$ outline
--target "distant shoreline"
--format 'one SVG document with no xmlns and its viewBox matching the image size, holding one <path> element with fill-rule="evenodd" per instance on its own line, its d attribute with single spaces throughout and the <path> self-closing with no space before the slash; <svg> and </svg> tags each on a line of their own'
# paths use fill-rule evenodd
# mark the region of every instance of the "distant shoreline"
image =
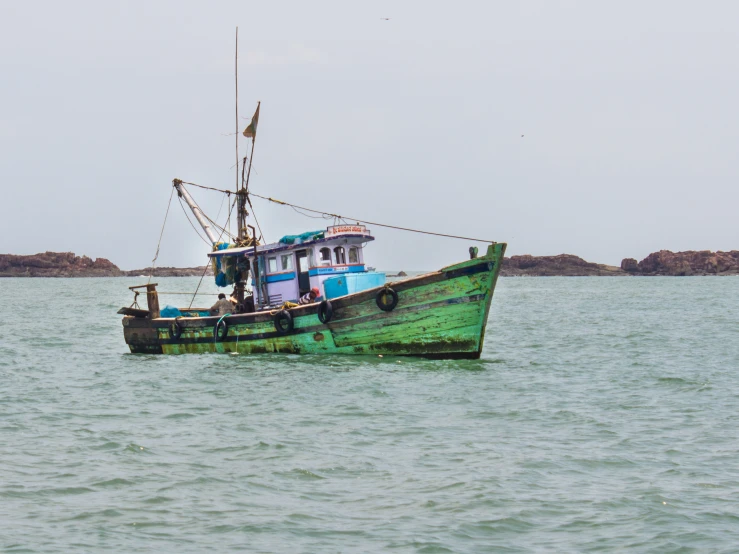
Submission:
<svg viewBox="0 0 739 554">
<path fill-rule="evenodd" d="M 103 258 L 92 259 L 86 256 L 77 256 L 73 253 L 46 252 L 33 255 L 22 255 L 0 254 L 0 277 L 40 277 L 55 278 L 100 277 L 136 277 L 140 276 L 169 277 L 200 276 L 204 274 L 213 274 L 210 266 L 205 266 L 186 268 L 163 267 L 128 270 L 122 270 L 107 259 Z"/>
<path fill-rule="evenodd" d="M 623 259 L 620 267 L 589 262 L 575 255 L 563 254 L 552 256 L 540 256 L 522 255 L 505 258 L 500 275 L 504 277 L 519 276 L 658 276 L 739 275 L 739 251 L 733 250 L 728 252 L 696 251 L 674 252 L 663 250 L 651 254 L 639 262 L 632 258 Z M 185 268 L 166 267 L 123 270 L 105 258 L 92 259 L 86 256 L 77 256 L 73 253 L 46 252 L 33 255 L 0 254 L 0 277 L 63 278 L 104 277 L 179 277 L 212 275 L 212 266 L 204 266 Z"/>
</svg>

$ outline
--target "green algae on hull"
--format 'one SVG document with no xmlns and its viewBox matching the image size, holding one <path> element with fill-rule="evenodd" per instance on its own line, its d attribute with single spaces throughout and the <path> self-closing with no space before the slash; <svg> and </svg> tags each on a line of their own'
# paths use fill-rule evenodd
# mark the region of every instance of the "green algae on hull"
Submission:
<svg viewBox="0 0 739 554">
<path fill-rule="evenodd" d="M 332 299 L 333 316 L 325 325 L 318 317 L 318 303 L 289 309 L 294 328 L 286 333 L 277 330 L 274 319 L 275 313 L 267 311 L 218 317 L 183 317 L 176 320 L 180 333 L 173 333 L 173 318 L 123 317 L 124 335 L 131 352 L 175 354 L 216 352 L 247 354 L 276 353 L 370 355 L 382 354 L 420 356 L 439 358 L 480 358 L 485 330 L 493 294 L 506 246 L 503 242 L 489 245 L 486 255 L 446 267 L 439 271 L 393 283 L 391 287 L 398 295 L 397 306 L 390 311 L 382 311 L 375 301 L 382 287 Z M 221 338 L 214 337 L 215 328 L 221 318 L 227 330 Z"/>
</svg>

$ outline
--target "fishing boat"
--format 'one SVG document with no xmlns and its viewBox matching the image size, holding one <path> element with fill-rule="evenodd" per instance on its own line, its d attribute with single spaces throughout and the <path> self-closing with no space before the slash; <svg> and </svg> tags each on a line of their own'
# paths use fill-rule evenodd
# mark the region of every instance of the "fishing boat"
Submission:
<svg viewBox="0 0 739 554">
<path fill-rule="evenodd" d="M 506 245 L 502 243 L 489 244 L 485 253 L 434 272 L 390 283 L 385 282 L 384 274 L 365 270 L 364 247 L 373 238 L 364 225 L 329 226 L 325 231 L 302 234 L 291 243 L 289 239 L 272 244 L 217 249 L 208 254 L 216 263 L 217 277 L 234 271 L 236 295 L 244 289 L 246 302 L 235 304 L 236 313 L 220 316 L 210 314 L 208 310 L 182 308 L 166 317 L 160 312 L 156 284 L 142 285 L 147 295 L 147 309 L 122 307 L 124 336 L 132 353 L 169 354 L 224 352 L 244 354 L 273 353 L 310 354 L 406 355 L 432 358 L 480 358 L 493 294 Z M 305 305 L 296 304 L 302 292 L 315 287 L 322 291 L 316 301 Z M 251 296 L 245 284 L 245 272 L 248 267 L 252 278 Z M 353 261 L 345 263 L 346 252 Z M 247 311 L 253 301 L 255 311 Z"/>
<path fill-rule="evenodd" d="M 173 179 L 173 190 L 189 207 L 213 248 L 207 253 L 218 287 L 233 287 L 228 311 L 200 308 L 166 306 L 161 310 L 156 282 L 129 288 L 136 294 L 133 305 L 120 309 L 125 340 L 132 353 L 150 354 L 221 353 L 256 354 L 277 353 L 306 354 L 387 355 L 478 359 L 481 354 L 493 295 L 507 244 L 489 241 L 481 256 L 476 246 L 469 247 L 469 258 L 437 271 L 392 282 L 366 263 L 365 252 L 374 239 L 367 224 L 451 238 L 480 241 L 476 239 L 347 218 L 253 193 L 249 186 L 260 104 L 243 135 L 251 140 L 251 156 L 238 157 L 238 107 L 237 103 L 237 180 L 235 190 L 224 190 Z M 281 237 L 277 242 L 264 243 L 263 236 L 249 221 L 253 197 L 333 218 L 333 226 Z M 189 185 L 235 196 L 236 231 L 234 235 L 204 214 L 188 190 Z M 147 309 L 139 307 L 136 297 L 146 291 Z"/>
<path fill-rule="evenodd" d="M 236 192 L 240 226 L 234 242 L 222 241 L 180 180 L 175 178 L 172 186 L 189 206 L 213 245 L 212 251 L 208 253 L 217 285 L 232 288 L 232 310 L 225 314 L 215 314 L 208 308 L 160 308 L 156 282 L 129 288 L 137 294 L 146 289 L 147 309 L 134 305 L 122 308 L 124 337 L 132 353 L 173 354 L 217 352 L 247 354 L 276 353 L 307 354 L 407 355 L 434 358 L 480 358 L 492 299 L 506 247 L 505 243 L 490 243 L 482 256 L 474 246 L 469 249 L 469 259 L 433 272 L 388 283 L 385 273 L 369 270 L 364 253 L 375 238 L 362 222 L 332 224 L 324 229 L 283 236 L 277 243 L 261 244 L 254 226 L 246 224 L 249 189 L 245 185 Z M 313 289 L 319 293 L 309 303 L 300 304 Z"/>
</svg>

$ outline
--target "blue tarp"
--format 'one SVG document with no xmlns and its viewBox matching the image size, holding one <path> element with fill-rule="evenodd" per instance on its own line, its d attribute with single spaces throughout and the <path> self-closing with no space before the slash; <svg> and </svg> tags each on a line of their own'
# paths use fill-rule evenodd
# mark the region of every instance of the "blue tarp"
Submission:
<svg viewBox="0 0 739 554">
<path fill-rule="evenodd" d="M 282 237 L 279 241 L 280 243 L 289 245 L 294 244 L 299 244 L 308 240 L 319 239 L 324 237 L 325 230 L 320 230 L 316 231 L 307 232 L 297 235 L 286 235 Z"/>
<path fill-rule="evenodd" d="M 160 312 L 161 317 L 166 318 L 174 318 L 182 316 L 181 311 L 177 307 L 170 305 L 166 305 Z"/>
<path fill-rule="evenodd" d="M 234 274 L 233 267 L 229 267 L 229 261 L 222 261 L 222 257 L 213 258 L 214 266 L 215 283 L 219 287 L 225 287 L 234 283 Z M 228 249 L 231 245 L 228 243 L 218 243 L 216 246 L 216 250 L 223 250 Z M 233 265 L 233 259 L 230 264 Z M 230 280 L 229 277 L 229 272 L 230 274 Z"/>
</svg>

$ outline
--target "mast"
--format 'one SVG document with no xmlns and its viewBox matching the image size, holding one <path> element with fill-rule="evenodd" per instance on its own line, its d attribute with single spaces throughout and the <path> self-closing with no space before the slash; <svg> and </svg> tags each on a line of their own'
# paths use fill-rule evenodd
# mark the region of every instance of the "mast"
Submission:
<svg viewBox="0 0 739 554">
<path fill-rule="evenodd" d="M 237 235 L 236 244 L 241 245 L 243 240 L 248 237 L 246 226 L 246 217 L 247 213 L 245 208 L 246 198 L 245 191 L 243 188 L 243 169 L 242 172 L 242 188 L 240 191 L 239 174 L 239 129 L 238 106 L 238 25 L 236 29 L 235 54 L 235 163 L 235 186 L 237 210 Z M 238 303 L 243 307 L 245 298 L 245 287 L 250 268 L 253 271 L 255 279 L 259 281 L 258 264 L 256 253 L 256 241 L 254 244 L 254 262 L 253 267 L 248 267 L 244 274 L 239 273 L 235 283 L 235 295 Z"/>
<path fill-rule="evenodd" d="M 257 254 L 257 238 L 256 229 L 252 226 L 250 226 L 252 230 L 252 237 L 254 248 L 254 260 L 253 269 L 254 281 L 256 285 L 258 294 L 258 302 L 256 306 L 260 309 L 268 302 L 268 294 L 266 281 L 262 281 Z M 240 198 L 240 205 L 243 206 L 243 221 L 244 229 L 246 229 L 246 213 L 245 205 L 248 200 L 250 204 L 248 196 L 248 188 L 249 180 L 252 164 L 256 133 L 252 135 L 252 143 L 251 152 L 249 158 L 249 166 L 245 183 L 243 180 L 243 166 L 242 169 L 242 195 Z M 256 114 L 259 113 L 260 102 L 259 101 Z"/>
<path fill-rule="evenodd" d="M 235 55 L 235 157 L 235 191 L 238 196 L 239 188 L 239 131 L 238 108 L 238 25 L 236 28 Z M 241 223 L 242 219 L 241 214 L 242 209 L 241 202 L 237 202 L 237 239 L 242 239 L 242 227 Z"/>
<path fill-rule="evenodd" d="M 260 102 L 250 124 L 243 133 L 245 137 L 252 138 L 251 154 L 249 158 L 249 170 L 244 181 L 244 167 L 241 168 L 241 184 L 239 184 L 239 148 L 238 144 L 239 136 L 238 101 L 238 25 L 236 31 L 235 70 L 235 111 L 236 121 L 235 125 L 236 147 L 236 164 L 235 168 L 236 178 L 237 229 L 236 242 L 240 247 L 249 243 L 249 237 L 248 228 L 252 229 L 251 245 L 254 246 L 254 260 L 243 273 L 238 271 L 235 286 L 235 292 L 238 302 L 243 305 L 245 288 L 249 270 L 253 273 L 254 280 L 259 291 L 259 305 L 263 304 L 266 294 L 261 294 L 261 284 L 266 287 L 266 283 L 261 283 L 259 263 L 256 246 L 257 236 L 253 226 L 247 226 L 246 219 L 248 215 L 246 208 L 247 201 L 251 204 L 248 197 L 248 187 L 252 163 L 256 133 L 258 123 Z"/>
</svg>

